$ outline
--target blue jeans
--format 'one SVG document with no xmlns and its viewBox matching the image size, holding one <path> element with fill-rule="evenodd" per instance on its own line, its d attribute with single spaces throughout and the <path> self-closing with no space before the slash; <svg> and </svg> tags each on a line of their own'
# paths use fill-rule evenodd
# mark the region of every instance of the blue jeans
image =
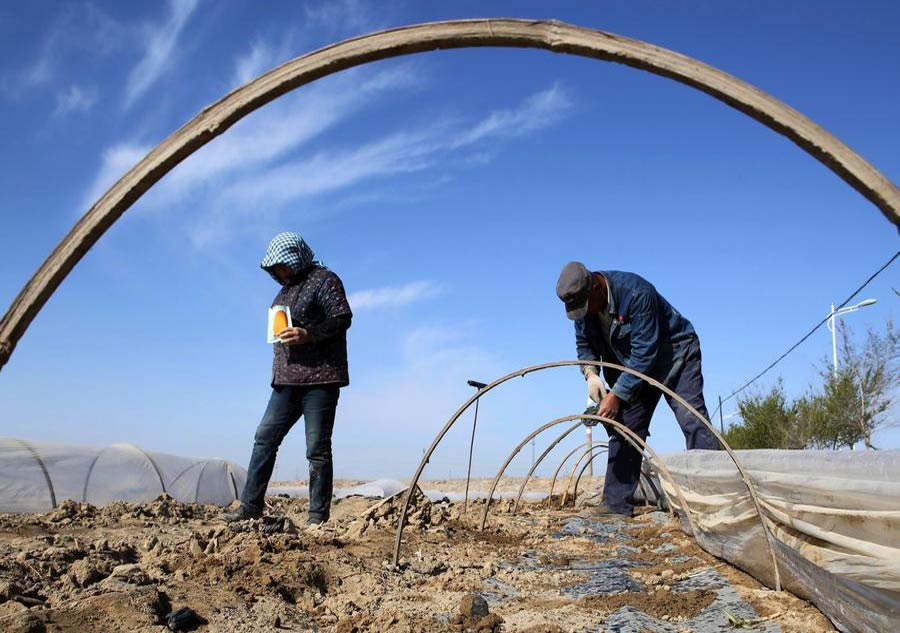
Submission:
<svg viewBox="0 0 900 633">
<path fill-rule="evenodd" d="M 248 471 L 247 480 L 241 495 L 241 503 L 249 509 L 259 513 L 263 510 L 265 493 L 274 468 L 278 448 L 286 435 L 300 417 L 304 417 L 306 438 L 306 456 L 309 463 L 309 517 L 313 519 L 328 520 L 333 489 L 333 468 L 331 439 L 339 393 L 339 385 L 314 386 L 288 385 L 274 387 L 265 413 L 257 429 Z"/>
<path fill-rule="evenodd" d="M 624 514 L 630 514 L 634 506 L 633 496 L 638 485 L 643 455 L 611 428 L 607 427 L 609 439 L 607 468 L 604 486 L 604 499 L 607 506 Z M 634 401 L 624 407 L 616 418 L 642 439 L 649 437 L 649 425 L 662 391 L 643 383 Z M 699 348 L 688 356 L 672 390 L 708 419 L 708 414 L 703 395 L 703 378 L 701 368 L 701 356 Z M 719 442 L 708 428 L 682 405 L 666 394 L 665 398 L 685 436 L 687 449 L 720 450 Z"/>
</svg>

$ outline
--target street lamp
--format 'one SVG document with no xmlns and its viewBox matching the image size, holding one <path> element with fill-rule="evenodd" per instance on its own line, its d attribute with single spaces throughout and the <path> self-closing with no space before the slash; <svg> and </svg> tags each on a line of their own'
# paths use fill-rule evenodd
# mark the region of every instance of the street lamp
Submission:
<svg viewBox="0 0 900 633">
<path fill-rule="evenodd" d="M 828 327 L 832 333 L 833 343 L 833 367 L 834 375 L 837 376 L 838 368 L 837 346 L 836 339 L 836 317 L 849 313 L 854 312 L 864 307 L 870 306 L 878 302 L 876 299 L 868 299 L 852 306 L 848 306 L 835 310 L 834 304 L 832 304 Z"/>
</svg>

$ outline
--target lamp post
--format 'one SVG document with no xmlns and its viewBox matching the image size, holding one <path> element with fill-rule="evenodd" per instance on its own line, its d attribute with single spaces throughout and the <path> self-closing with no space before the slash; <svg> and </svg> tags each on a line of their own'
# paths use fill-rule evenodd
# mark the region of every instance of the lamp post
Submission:
<svg viewBox="0 0 900 633">
<path fill-rule="evenodd" d="M 852 306 L 848 306 L 835 310 L 834 304 L 832 304 L 828 327 L 832 334 L 833 344 L 833 371 L 836 378 L 838 371 L 838 363 L 836 333 L 836 317 L 846 314 L 877 303 L 877 299 L 868 299 Z"/>
</svg>

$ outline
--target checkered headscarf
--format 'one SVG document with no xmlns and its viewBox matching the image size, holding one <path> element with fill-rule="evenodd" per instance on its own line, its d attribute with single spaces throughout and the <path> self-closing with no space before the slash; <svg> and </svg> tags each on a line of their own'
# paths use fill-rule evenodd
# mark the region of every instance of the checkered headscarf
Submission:
<svg viewBox="0 0 900 633">
<path fill-rule="evenodd" d="M 290 267 L 295 274 L 302 272 L 316 263 L 314 259 L 314 252 L 298 234 L 291 232 L 284 232 L 277 235 L 271 240 L 265 256 L 259 265 L 277 281 L 281 283 L 279 279 L 273 274 L 272 269 L 276 264 L 284 264 Z"/>
</svg>

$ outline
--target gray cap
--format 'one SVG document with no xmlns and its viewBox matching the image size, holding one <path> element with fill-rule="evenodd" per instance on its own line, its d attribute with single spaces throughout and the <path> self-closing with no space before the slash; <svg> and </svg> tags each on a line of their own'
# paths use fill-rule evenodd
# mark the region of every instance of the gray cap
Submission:
<svg viewBox="0 0 900 633">
<path fill-rule="evenodd" d="M 589 296 L 594 282 L 592 273 L 580 262 L 569 262 L 562 268 L 556 288 L 557 297 L 565 303 L 566 313 L 569 319 L 576 320 L 583 319 L 587 312 Z"/>
</svg>

